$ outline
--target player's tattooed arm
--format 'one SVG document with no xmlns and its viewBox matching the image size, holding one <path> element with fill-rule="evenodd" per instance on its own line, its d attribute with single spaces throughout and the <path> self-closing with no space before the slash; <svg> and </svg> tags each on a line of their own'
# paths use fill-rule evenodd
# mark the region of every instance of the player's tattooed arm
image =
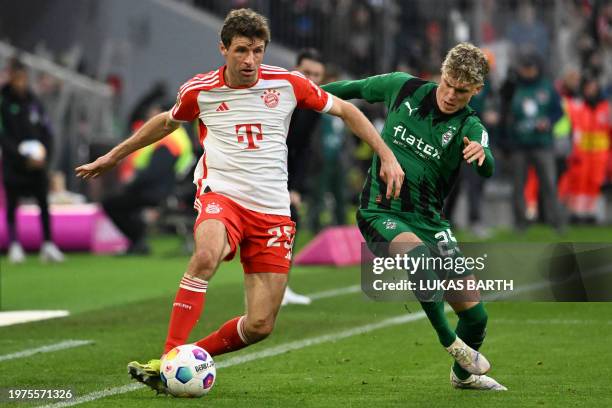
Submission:
<svg viewBox="0 0 612 408">
<path fill-rule="evenodd" d="M 404 178 L 404 173 L 393 153 L 385 143 L 372 124 L 359 109 L 350 103 L 344 101 L 332 95 L 334 99 L 332 107 L 327 113 L 340 117 L 354 134 L 369 145 L 380 158 L 381 162 L 380 176 L 387 185 L 386 197 L 390 199 L 393 194 L 394 198 L 398 199 Z"/>
<path fill-rule="evenodd" d="M 85 179 L 94 178 L 111 169 L 117 165 L 121 160 L 133 152 L 141 148 L 154 143 L 158 141 L 178 128 L 180 124 L 172 119 L 169 112 L 164 112 L 155 116 L 149 120 L 139 129 L 135 133 L 115 147 L 106 154 L 100 157 L 93 162 L 80 166 L 75 169 L 77 176 Z"/>
</svg>

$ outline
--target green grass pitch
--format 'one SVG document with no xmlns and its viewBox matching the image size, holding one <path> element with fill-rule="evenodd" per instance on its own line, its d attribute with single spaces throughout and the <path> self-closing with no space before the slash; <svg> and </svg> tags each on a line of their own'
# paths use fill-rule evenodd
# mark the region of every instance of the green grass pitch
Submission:
<svg viewBox="0 0 612 408">
<path fill-rule="evenodd" d="M 316 300 L 311 306 L 290 306 L 282 308 L 274 334 L 265 341 L 234 354 L 217 357 L 218 365 L 240 356 L 260 356 L 261 352 L 292 344 L 296 347 L 288 352 L 219 368 L 217 382 L 211 394 L 195 400 L 158 396 L 145 388 L 99 398 L 77 405 L 85 407 L 241 407 L 378 407 L 395 406 L 418 407 L 612 407 L 612 303 L 555 303 L 497 302 L 486 305 L 490 315 L 488 335 L 482 350 L 493 364 L 491 375 L 510 389 L 504 393 L 458 391 L 449 387 L 450 358 L 440 346 L 426 319 L 418 318 L 418 304 L 376 303 L 367 300 L 359 291 Z M 25 265 L 8 265 L 2 257 L 2 309 L 67 309 L 72 313 L 69 317 L 0 328 L 0 388 L 74 389 L 78 397 L 131 384 L 125 365 L 133 359 L 144 360 L 158 356 L 165 337 L 172 300 L 188 256 L 169 256 L 180 246 L 176 238 L 156 238 L 154 256 L 147 258 L 124 258 L 70 254 L 66 264 L 41 266 L 33 255 Z M 190 340 L 196 340 L 243 311 L 242 274 L 239 263 L 223 264 L 210 284 L 205 311 Z M 359 268 L 299 267 L 292 270 L 291 286 L 300 293 L 314 293 L 359 284 Z M 2 356 L 67 340 L 93 340 L 89 345 L 2 361 Z M 612 238 L 611 229 L 571 229 L 565 240 L 603 242 Z M 495 240 L 552 240 L 555 236 L 546 228 L 534 228 L 520 238 L 506 232 L 498 232 Z M 370 325 L 413 314 L 413 321 L 376 328 Z M 8 403 L 5 399 L 0 406 L 41 406 L 49 401 Z M 306 339 L 316 339 L 315 344 L 307 345 Z"/>
</svg>

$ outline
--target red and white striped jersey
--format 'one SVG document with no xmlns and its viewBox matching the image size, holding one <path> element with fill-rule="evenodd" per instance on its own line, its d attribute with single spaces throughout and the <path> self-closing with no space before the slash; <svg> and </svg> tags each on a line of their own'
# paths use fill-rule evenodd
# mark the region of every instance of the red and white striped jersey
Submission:
<svg viewBox="0 0 612 408">
<path fill-rule="evenodd" d="M 207 188 L 230 198 L 248 209 L 267 214 L 290 215 L 289 205 L 286 138 L 292 113 L 296 107 L 326 112 L 332 107 L 332 97 L 298 72 L 290 72 L 282 68 L 266 65 L 261 65 L 257 82 L 252 87 L 230 88 L 224 81 L 225 66 L 205 74 L 198 75 L 185 83 L 179 90 L 177 101 L 171 112 L 174 121 L 192 121 L 199 118 L 200 140 L 204 150 L 194 174 L 194 182 L 198 188 L 198 196 Z"/>
</svg>

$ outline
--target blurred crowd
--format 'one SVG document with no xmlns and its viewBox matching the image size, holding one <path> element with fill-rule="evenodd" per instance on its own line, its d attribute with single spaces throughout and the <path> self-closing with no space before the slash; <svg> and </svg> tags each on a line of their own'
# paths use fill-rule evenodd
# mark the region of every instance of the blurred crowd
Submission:
<svg viewBox="0 0 612 408">
<path fill-rule="evenodd" d="M 251 7 L 269 17 L 274 41 L 297 51 L 309 47 L 318 50 L 312 60 L 324 67 L 317 82 L 325 83 L 340 78 L 359 78 L 384 72 L 402 71 L 437 82 L 438 70 L 447 50 L 459 41 L 470 41 L 482 47 L 492 68 L 483 90 L 471 103 L 487 127 L 497 161 L 496 175 L 486 182 L 466 170 L 446 203 L 446 217 L 461 219 L 478 236 L 486 237 L 491 220 L 484 217 L 487 199 L 497 195 L 504 197 L 509 218 L 520 231 L 533 222 L 547 222 L 561 233 L 568 223 L 606 223 L 606 196 L 612 184 L 611 136 L 612 60 L 612 0 L 540 0 L 478 1 L 440 0 L 431 8 L 431 1 L 355 0 L 320 1 L 316 0 L 278 1 L 252 0 L 193 0 L 185 2 L 223 17 L 231 8 Z M 176 138 L 128 161 L 112 179 L 85 192 L 90 199 L 101 200 L 114 221 L 133 242 L 132 251 L 143 254 L 149 251 L 144 232 L 146 221 L 159 220 L 159 211 L 168 211 L 168 199 L 185 214 L 189 213 L 192 189 L 187 175 L 200 151 L 196 128 L 186 127 Z M 292 202 L 298 202 L 303 226 L 315 232 L 326 225 L 350 223 L 371 154 L 367 147 L 348 135 L 340 122 L 323 116 L 310 131 L 309 145 L 301 147 L 309 159 L 292 184 Z M 172 103 L 174 91 L 162 83 L 153 84 L 126 116 L 115 114 L 115 132 L 137 128 L 147 117 Z M 42 73 L 30 83 L 42 105 L 51 110 L 62 85 L 55 79 Z M 381 128 L 385 114 L 382 106 L 359 105 L 377 127 Z M 152 191 L 142 184 L 161 179 L 163 171 L 171 175 L 153 195 L 145 197 L 139 191 Z M 467 197 L 468 216 L 459 216 L 457 203 L 462 196 Z M 121 78 L 108 78 L 115 95 L 121 92 Z M 94 157 L 108 146 L 92 144 L 90 157 Z M 124 205 L 136 194 L 143 199 L 128 209 Z M 70 167 L 57 161 L 50 167 L 68 172 Z M 0 84 L 8 81 L 8 69 L 0 75 Z M 150 207 L 159 209 L 157 215 L 143 212 Z M 55 192 L 66 192 L 61 181 Z"/>
</svg>

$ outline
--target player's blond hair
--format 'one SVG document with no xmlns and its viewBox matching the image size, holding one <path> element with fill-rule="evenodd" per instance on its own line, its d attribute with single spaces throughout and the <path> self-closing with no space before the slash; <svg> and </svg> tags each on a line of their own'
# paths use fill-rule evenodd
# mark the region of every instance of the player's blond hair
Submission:
<svg viewBox="0 0 612 408">
<path fill-rule="evenodd" d="M 446 75 L 459 82 L 472 85 L 483 85 L 485 78 L 489 71 L 489 66 L 486 57 L 481 49 L 468 42 L 464 42 L 455 46 L 448 52 L 442 65 L 441 71 L 442 75 Z"/>
<path fill-rule="evenodd" d="M 237 36 L 241 36 L 249 38 L 255 38 L 264 40 L 266 47 L 270 40 L 270 31 L 267 19 L 263 16 L 248 8 L 236 9 L 229 12 L 226 17 L 220 33 L 221 40 L 226 49 L 230 46 L 233 38 Z"/>
</svg>

